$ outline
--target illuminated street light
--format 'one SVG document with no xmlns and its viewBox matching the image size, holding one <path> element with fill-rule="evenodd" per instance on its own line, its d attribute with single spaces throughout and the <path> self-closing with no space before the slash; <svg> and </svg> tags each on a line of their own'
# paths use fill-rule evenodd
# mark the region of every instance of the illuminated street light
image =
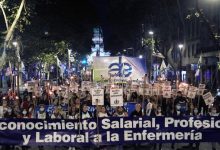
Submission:
<svg viewBox="0 0 220 150">
<path fill-rule="evenodd" d="M 183 44 L 179 44 L 178 46 L 180 50 L 183 48 Z"/>
<path fill-rule="evenodd" d="M 12 44 L 16 47 L 18 43 L 17 43 L 15 40 Z"/>
<path fill-rule="evenodd" d="M 155 33 L 153 31 L 149 31 L 149 35 L 153 35 Z"/>
<path fill-rule="evenodd" d="M 143 55 L 139 55 L 139 58 L 142 59 L 143 57 Z"/>
</svg>

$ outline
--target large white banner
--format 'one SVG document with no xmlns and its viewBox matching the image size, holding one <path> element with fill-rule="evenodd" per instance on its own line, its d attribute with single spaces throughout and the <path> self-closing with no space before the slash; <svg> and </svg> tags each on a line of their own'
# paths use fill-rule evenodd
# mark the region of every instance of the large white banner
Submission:
<svg viewBox="0 0 220 150">
<path fill-rule="evenodd" d="M 92 105 L 104 105 L 104 89 L 92 89 Z"/>
<path fill-rule="evenodd" d="M 93 80 L 95 81 L 99 81 L 108 80 L 111 76 L 111 79 L 118 80 L 130 80 L 128 79 L 137 80 L 142 80 L 142 79 L 146 72 L 145 62 L 144 59 L 140 59 L 135 57 L 129 57 L 121 56 L 119 57 L 94 57 L 93 66 Z"/>
<path fill-rule="evenodd" d="M 110 89 L 110 105 L 114 107 L 115 106 L 123 106 L 123 89 Z"/>
</svg>

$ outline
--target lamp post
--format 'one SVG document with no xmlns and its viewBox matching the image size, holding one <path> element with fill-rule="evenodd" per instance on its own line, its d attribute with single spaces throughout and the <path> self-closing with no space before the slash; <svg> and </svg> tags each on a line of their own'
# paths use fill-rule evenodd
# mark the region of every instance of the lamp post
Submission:
<svg viewBox="0 0 220 150">
<path fill-rule="evenodd" d="M 16 60 L 17 56 L 16 58 L 16 52 L 18 48 L 18 44 L 17 41 L 13 41 L 12 43 L 13 45 L 16 49 L 14 51 L 14 65 L 12 75 L 12 90 L 14 94 L 15 88 L 16 83 L 14 82 L 16 82 L 15 73 Z M 18 88 L 18 92 L 19 94 L 19 90 Z M 19 69 L 18 70 L 19 72 Z M 19 84 L 19 81 L 18 82 Z"/>
<path fill-rule="evenodd" d="M 142 59 L 143 57 L 143 55 L 139 55 L 139 59 Z"/>
<path fill-rule="evenodd" d="M 179 44 L 178 47 L 180 51 L 179 55 L 180 53 L 179 57 L 180 56 L 179 70 L 180 71 L 179 74 L 180 72 L 179 78 L 180 76 L 180 81 L 182 81 L 182 54 L 183 44 Z"/>
<path fill-rule="evenodd" d="M 152 55 L 154 52 L 154 36 L 153 38 L 154 32 L 151 30 L 148 32 L 151 37 L 151 47 L 150 51 L 149 55 L 150 53 L 149 59 L 150 57 L 149 64 L 149 68 L 150 66 L 149 73 L 149 77 L 150 77 L 149 81 L 153 80 L 152 76 L 153 78 L 153 59 Z"/>
</svg>

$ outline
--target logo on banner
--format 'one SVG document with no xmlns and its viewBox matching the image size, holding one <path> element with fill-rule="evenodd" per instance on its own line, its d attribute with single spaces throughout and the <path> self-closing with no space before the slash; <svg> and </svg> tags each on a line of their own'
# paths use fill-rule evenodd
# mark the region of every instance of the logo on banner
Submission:
<svg viewBox="0 0 220 150">
<path fill-rule="evenodd" d="M 119 57 L 119 61 L 118 63 L 114 63 L 110 64 L 108 68 L 109 68 L 109 72 L 110 76 L 115 77 L 129 77 L 132 73 L 132 66 L 128 63 L 123 63 L 122 61 L 122 57 Z"/>
<path fill-rule="evenodd" d="M 119 100 L 116 99 L 114 102 L 114 104 L 119 104 Z"/>
</svg>

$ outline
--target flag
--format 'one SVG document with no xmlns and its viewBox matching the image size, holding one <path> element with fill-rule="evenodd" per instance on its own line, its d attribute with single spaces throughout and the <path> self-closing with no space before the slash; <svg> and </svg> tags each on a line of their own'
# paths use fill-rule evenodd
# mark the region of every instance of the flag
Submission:
<svg viewBox="0 0 220 150">
<path fill-rule="evenodd" d="M 197 65 L 198 65 L 198 67 L 195 73 L 195 77 L 198 77 L 200 74 L 200 66 L 202 63 L 202 55 L 200 55 Z"/>
<path fill-rule="evenodd" d="M 21 71 L 24 72 L 25 71 L 25 67 L 23 61 L 21 61 Z"/>
<path fill-rule="evenodd" d="M 60 69 L 60 76 L 63 76 L 64 70 L 62 66 L 62 64 L 57 55 L 56 57 L 57 61 L 57 65 Z"/>
<path fill-rule="evenodd" d="M 74 54 L 73 54 L 71 49 L 68 49 L 68 58 L 69 62 L 74 62 L 75 58 L 74 59 Z"/>
<path fill-rule="evenodd" d="M 57 65 L 60 69 L 62 64 L 58 57 L 57 55 L 56 57 L 57 61 Z"/>
<path fill-rule="evenodd" d="M 8 66 L 9 65 L 7 69 L 6 70 L 6 76 L 10 76 L 12 73 L 12 68 L 10 60 L 9 62 Z"/>
<path fill-rule="evenodd" d="M 200 70 L 199 68 L 196 70 L 195 77 L 198 77 L 200 74 Z"/>
<path fill-rule="evenodd" d="M 162 71 L 164 71 L 167 67 L 164 60 L 163 59 L 160 67 L 161 72 Z"/>
</svg>

